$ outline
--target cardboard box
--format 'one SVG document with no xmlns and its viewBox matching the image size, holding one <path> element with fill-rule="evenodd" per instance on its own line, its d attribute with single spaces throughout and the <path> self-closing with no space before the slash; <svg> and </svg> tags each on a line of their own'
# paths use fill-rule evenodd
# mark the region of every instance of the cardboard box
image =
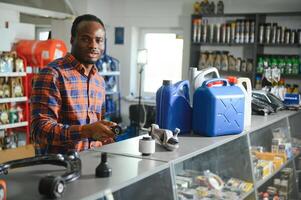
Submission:
<svg viewBox="0 0 301 200">
<path fill-rule="evenodd" d="M 20 147 L 11 149 L 3 150 L 0 151 L 0 163 L 4 163 L 8 161 L 25 158 L 31 157 L 35 156 L 35 150 L 33 145 L 28 145 Z"/>
</svg>

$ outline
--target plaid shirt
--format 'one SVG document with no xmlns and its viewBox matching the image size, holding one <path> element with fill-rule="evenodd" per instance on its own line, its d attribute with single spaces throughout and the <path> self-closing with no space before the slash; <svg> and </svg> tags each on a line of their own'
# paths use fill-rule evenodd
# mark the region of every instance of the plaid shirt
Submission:
<svg viewBox="0 0 301 200">
<path fill-rule="evenodd" d="M 31 103 L 31 130 L 32 136 L 35 142 L 36 149 L 36 153 L 40 154 L 51 153 L 65 153 L 69 150 L 83 150 L 89 148 L 89 139 L 80 139 L 80 135 L 82 127 L 73 125 L 82 125 L 92 123 L 101 120 L 102 109 L 102 105 L 105 99 L 105 84 L 103 79 L 99 74 L 95 66 L 91 70 L 88 76 L 85 75 L 85 67 L 75 59 L 70 53 L 65 56 L 50 63 L 44 68 L 40 72 L 35 78 L 32 88 Z"/>
</svg>

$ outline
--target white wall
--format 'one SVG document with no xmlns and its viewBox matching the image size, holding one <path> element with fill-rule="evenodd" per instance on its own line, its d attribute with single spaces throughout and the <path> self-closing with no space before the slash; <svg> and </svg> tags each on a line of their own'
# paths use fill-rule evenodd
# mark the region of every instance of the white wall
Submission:
<svg viewBox="0 0 301 200">
<path fill-rule="evenodd" d="M 10 47 L 9 51 L 14 42 L 15 42 L 21 39 L 34 39 L 35 35 L 35 26 L 32 24 L 20 23 L 20 19 L 19 21 L 20 16 L 19 11 L 7 9 L 2 9 L 4 8 L 0 7 L 0 14 L 1 12 L 0 19 L 0 28 L 6 32 L 8 31 L 9 34 L 1 34 L 0 30 L 1 39 L 0 41 L 0 45 L 1 47 L 1 43 L 8 42 Z M 6 26 L 6 22 L 8 26 L 7 28 Z"/>
<path fill-rule="evenodd" d="M 86 1 L 70 0 L 78 14 L 88 13 L 93 14 L 99 17 L 104 21 L 107 30 L 108 46 L 108 54 L 119 59 L 121 63 L 121 92 L 122 96 L 127 96 L 132 92 L 137 93 L 137 71 L 135 62 L 135 58 L 139 45 L 138 40 L 140 28 L 156 28 L 160 27 L 169 28 L 178 28 L 183 30 L 184 34 L 183 70 L 183 79 L 187 79 L 188 75 L 190 26 L 190 17 L 193 11 L 192 7 L 195 0 L 107 0 L 92 0 Z M 263 0 L 259 1 L 255 0 L 224 0 L 225 8 L 225 13 L 266 12 L 284 12 L 301 11 L 301 0 Z M 114 45 L 114 27 L 121 26 L 125 28 L 125 41 L 124 45 Z M 66 38 L 63 34 L 70 35 L 70 30 L 63 29 L 59 24 L 58 28 L 53 23 L 53 32 L 60 32 L 58 36 Z M 125 122 L 128 115 L 128 103 L 123 102 L 122 115 Z"/>
</svg>

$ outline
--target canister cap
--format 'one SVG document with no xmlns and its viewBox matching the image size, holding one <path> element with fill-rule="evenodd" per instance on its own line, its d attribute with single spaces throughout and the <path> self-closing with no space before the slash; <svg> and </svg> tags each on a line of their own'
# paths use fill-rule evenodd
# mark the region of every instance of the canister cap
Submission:
<svg viewBox="0 0 301 200">
<path fill-rule="evenodd" d="M 172 83 L 172 81 L 170 80 L 163 80 L 163 85 L 171 85 Z"/>
<path fill-rule="evenodd" d="M 233 84 L 237 84 L 237 77 L 233 76 L 228 76 L 227 78 L 229 83 L 232 85 Z"/>
</svg>

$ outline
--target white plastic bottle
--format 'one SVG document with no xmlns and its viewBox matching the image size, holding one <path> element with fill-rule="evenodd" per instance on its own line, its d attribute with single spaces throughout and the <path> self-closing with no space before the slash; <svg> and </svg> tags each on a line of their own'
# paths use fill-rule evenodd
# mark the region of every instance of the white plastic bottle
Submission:
<svg viewBox="0 0 301 200">
<path fill-rule="evenodd" d="M 240 87 L 245 95 L 245 101 L 244 118 L 244 130 L 246 130 L 250 129 L 251 125 L 251 119 L 252 109 L 251 105 L 252 95 L 252 87 L 250 79 L 245 77 L 241 77 L 237 79 L 237 86 Z"/>
<path fill-rule="evenodd" d="M 213 67 L 208 67 L 210 68 L 204 68 L 206 69 L 199 70 L 196 68 L 191 68 L 190 71 L 190 96 L 191 94 L 190 99 L 193 99 L 193 95 L 195 90 L 199 87 L 203 85 L 201 84 L 206 80 L 213 78 L 220 78 L 219 72 L 218 72 L 217 68 Z"/>
</svg>

